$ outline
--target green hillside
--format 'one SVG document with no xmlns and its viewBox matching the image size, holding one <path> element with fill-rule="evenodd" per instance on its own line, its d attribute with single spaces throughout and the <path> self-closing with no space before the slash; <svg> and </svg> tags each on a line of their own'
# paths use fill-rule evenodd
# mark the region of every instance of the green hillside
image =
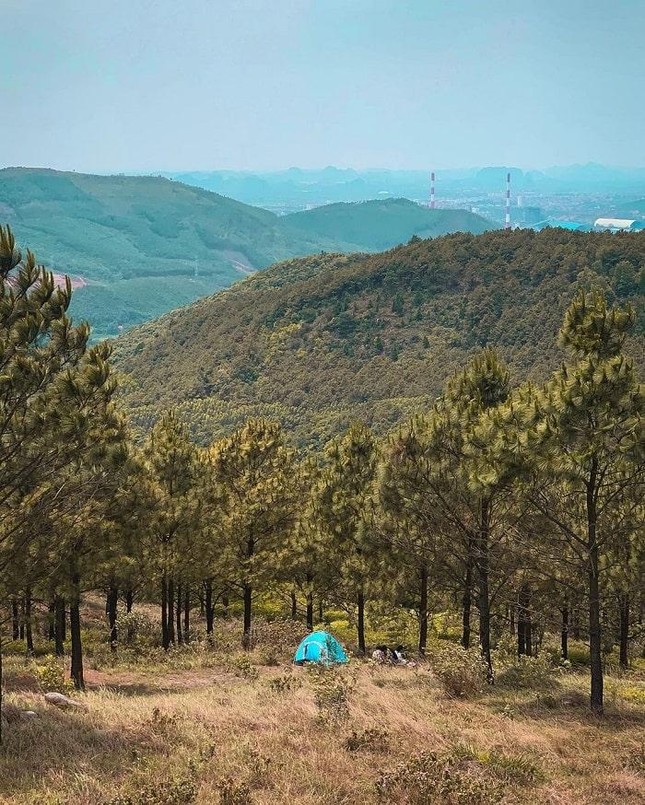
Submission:
<svg viewBox="0 0 645 805">
<path fill-rule="evenodd" d="M 0 219 L 12 227 L 20 244 L 27 244 L 48 267 L 55 271 L 86 279 L 87 285 L 76 292 L 72 311 L 75 316 L 91 319 L 97 335 L 116 334 L 118 323 L 129 327 L 226 286 L 248 273 L 282 259 L 335 247 L 334 243 L 293 231 L 285 232 L 277 215 L 203 190 L 156 177 L 97 176 L 32 169 L 13 168 L 0 171 Z"/>
<path fill-rule="evenodd" d="M 303 441 L 322 442 L 354 418 L 362 418 L 383 431 L 435 397 L 447 379 L 476 350 L 488 344 L 497 346 L 517 379 L 546 377 L 561 358 L 554 341 L 565 309 L 578 286 L 602 285 L 618 298 L 639 301 L 645 268 L 645 233 L 621 236 L 550 229 L 537 233 L 529 230 L 495 231 L 478 236 L 458 234 L 416 242 L 377 255 L 319 255 L 274 266 L 221 293 L 131 331 L 116 342 L 117 364 L 126 377 L 125 402 L 139 425 L 146 427 L 161 409 L 179 402 L 202 442 L 224 431 L 251 414 L 278 418 Z M 639 335 L 629 348 L 642 360 L 642 315 Z"/>
<path fill-rule="evenodd" d="M 324 237 L 354 245 L 356 250 L 380 251 L 406 242 L 414 235 L 424 238 L 434 237 L 460 231 L 479 234 L 494 228 L 492 223 L 481 217 L 465 210 L 430 209 L 403 198 L 364 202 L 328 204 L 305 212 L 291 214 L 283 219 L 285 223 L 313 237 Z"/>
<path fill-rule="evenodd" d="M 211 192 L 157 177 L 97 176 L 38 169 L 14 168 L 0 170 L 0 222 L 11 225 L 20 244 L 27 244 L 51 270 L 72 275 L 81 286 L 74 297 L 72 315 L 92 321 L 95 336 L 115 335 L 119 326 L 130 327 L 226 287 L 247 274 L 287 258 L 324 251 L 371 251 L 407 241 L 412 234 L 437 234 L 462 228 L 478 232 L 483 220 L 462 211 L 438 211 L 432 229 L 428 227 L 429 212 L 407 201 L 369 203 L 364 205 L 337 205 L 292 216 L 280 217 Z"/>
</svg>

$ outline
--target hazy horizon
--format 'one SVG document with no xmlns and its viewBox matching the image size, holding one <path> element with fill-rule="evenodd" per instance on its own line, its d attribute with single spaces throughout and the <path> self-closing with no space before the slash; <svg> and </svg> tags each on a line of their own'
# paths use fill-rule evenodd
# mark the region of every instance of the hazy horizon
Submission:
<svg viewBox="0 0 645 805">
<path fill-rule="evenodd" d="M 465 166 L 511 166 L 526 170 L 593 163 L 624 168 L 645 166 L 645 107 L 639 103 L 645 59 L 641 41 L 645 26 L 645 2 L 616 0 L 610 10 L 598 0 L 520 0 L 512 7 L 494 0 L 456 0 L 448 4 L 417 0 L 403 4 L 383 0 L 219 0 L 186 0 L 181 5 L 164 0 L 87 0 L 81 8 L 74 0 L 0 0 L 4 36 L 0 57 L 0 95 L 6 114 L 0 133 L 0 165 L 49 168 L 94 173 L 141 173 L 220 170 L 270 172 L 295 167 L 320 170 L 327 166 L 360 170 L 458 170 Z"/>
</svg>

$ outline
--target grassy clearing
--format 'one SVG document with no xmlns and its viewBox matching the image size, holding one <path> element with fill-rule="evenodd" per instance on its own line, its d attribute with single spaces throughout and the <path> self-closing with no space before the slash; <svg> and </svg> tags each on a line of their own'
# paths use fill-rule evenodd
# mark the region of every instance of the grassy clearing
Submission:
<svg viewBox="0 0 645 805">
<path fill-rule="evenodd" d="M 177 805 L 190 802 L 235 805 L 279 803 L 443 803 L 641 803 L 645 798 L 645 707 L 637 699 L 645 687 L 643 670 L 608 678 L 609 713 L 601 722 L 587 713 L 587 674 L 559 674 L 541 685 L 515 689 L 500 684 L 468 699 L 448 698 L 427 664 L 411 669 L 375 666 L 357 661 L 341 671 L 321 674 L 290 666 L 283 655 L 277 665 L 259 665 L 273 658 L 259 648 L 249 656 L 199 648 L 179 652 L 166 662 L 88 670 L 87 712 L 65 713 L 45 706 L 33 666 L 14 656 L 6 661 L 7 700 L 40 713 L 38 720 L 8 726 L 0 756 L 0 803 L 135 805 Z"/>
</svg>

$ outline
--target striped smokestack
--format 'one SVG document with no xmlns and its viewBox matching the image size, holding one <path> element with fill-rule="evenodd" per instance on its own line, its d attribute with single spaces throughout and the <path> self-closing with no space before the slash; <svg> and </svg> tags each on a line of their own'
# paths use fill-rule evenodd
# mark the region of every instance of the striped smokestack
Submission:
<svg viewBox="0 0 645 805">
<path fill-rule="evenodd" d="M 435 210 L 435 173 L 431 171 L 431 177 L 430 200 L 430 208 Z"/>
<path fill-rule="evenodd" d="M 505 229 L 511 229 L 510 212 L 510 198 L 511 176 L 510 172 L 507 172 L 506 183 L 506 204 L 505 225 Z"/>
</svg>

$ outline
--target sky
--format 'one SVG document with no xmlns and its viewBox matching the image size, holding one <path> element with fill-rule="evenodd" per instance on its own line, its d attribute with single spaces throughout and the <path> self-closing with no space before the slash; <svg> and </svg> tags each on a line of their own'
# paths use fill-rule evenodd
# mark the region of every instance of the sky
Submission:
<svg viewBox="0 0 645 805">
<path fill-rule="evenodd" d="M 292 166 L 415 169 L 508 165 L 535 168 L 592 161 L 613 165 L 645 166 L 645 0 L 289 0 L 0 0 L 0 166 L 21 165 L 94 172 L 201 170 L 274 170 Z"/>
</svg>

